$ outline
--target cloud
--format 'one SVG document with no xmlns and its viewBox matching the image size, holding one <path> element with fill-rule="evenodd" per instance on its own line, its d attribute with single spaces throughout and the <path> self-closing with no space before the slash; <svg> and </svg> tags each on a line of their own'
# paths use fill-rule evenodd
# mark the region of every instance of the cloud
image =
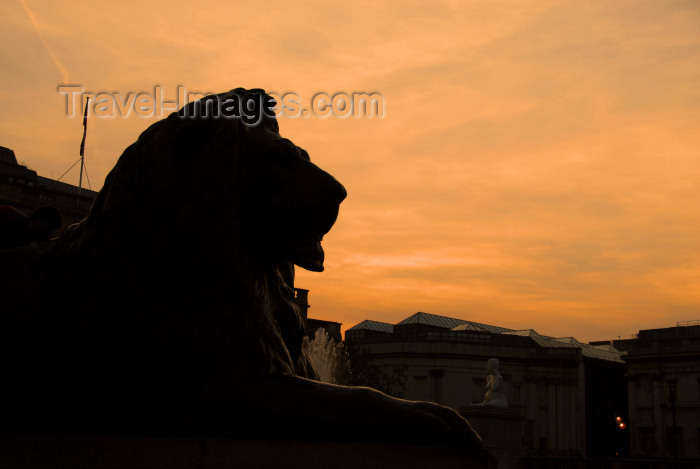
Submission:
<svg viewBox="0 0 700 469">
<path fill-rule="evenodd" d="M 36 18 L 25 2 L 25 0 L 19 0 L 24 9 L 29 17 L 33 27 L 41 43 L 48 54 L 49 55 L 61 74 L 63 84 L 64 83 L 68 83 L 68 73 L 52 48 L 45 39 L 40 29 L 39 24 Z"/>
<path fill-rule="evenodd" d="M 249 3 L 213 2 L 205 9 L 188 2 L 122 2 L 110 4 L 79 1 L 66 5 L 23 1 L 1 19 L 8 38 L 0 47 L 4 61 L 16 72 L 2 77 L 0 139 L 46 175 L 59 174 L 75 161 L 82 127 L 63 116 L 52 67 L 71 70 L 70 78 L 90 90 L 137 91 L 159 84 L 169 91 L 179 83 L 199 91 L 220 91 L 237 86 L 263 87 L 280 92 L 293 91 L 307 98 L 317 91 L 380 91 L 386 99 L 387 116 L 381 119 L 281 119 L 282 134 L 309 150 L 312 159 L 346 185 L 349 193 L 338 222 L 326 238 L 327 270 L 321 275 L 299 271 L 297 285 L 311 289 L 312 316 L 338 320 L 350 326 L 363 319 L 398 321 L 419 310 L 517 328 L 534 328 L 544 333 L 594 339 L 630 334 L 641 328 L 666 326 L 691 317 L 700 305 L 700 201 L 700 134 L 696 131 L 700 115 L 700 38 L 697 33 L 700 11 L 694 2 L 620 2 L 565 5 L 555 2 L 439 2 L 427 8 L 419 2 L 303 2 L 270 11 Z M 91 119 L 87 151 L 92 182 L 101 181 L 122 152 L 153 119 Z"/>
</svg>

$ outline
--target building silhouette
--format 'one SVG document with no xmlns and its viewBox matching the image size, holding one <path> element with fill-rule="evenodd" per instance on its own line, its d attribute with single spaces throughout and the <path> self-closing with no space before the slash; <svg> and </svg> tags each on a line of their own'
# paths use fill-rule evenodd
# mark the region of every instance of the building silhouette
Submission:
<svg viewBox="0 0 700 469">
<path fill-rule="evenodd" d="M 44 205 L 51 205 L 58 209 L 63 218 L 62 229 L 83 219 L 88 213 L 96 196 L 97 192 L 37 175 L 36 171 L 31 170 L 24 165 L 19 164 L 13 150 L 0 146 L 0 204 L 10 205 L 30 215 L 38 207 Z"/>
<path fill-rule="evenodd" d="M 613 347 L 625 351 L 624 359 L 627 365 L 626 375 L 629 404 L 630 455 L 636 457 L 679 458 L 687 459 L 700 458 L 700 324 L 696 321 L 687 325 L 679 324 L 675 327 L 639 331 L 636 338 L 609 342 Z M 593 342 L 599 345 L 606 342 Z"/>
<path fill-rule="evenodd" d="M 316 332 L 319 328 L 323 328 L 328 333 L 329 337 L 333 338 L 335 342 L 342 342 L 342 336 L 341 329 L 342 323 L 327 320 L 310 318 L 308 316 L 308 311 L 310 307 L 308 300 L 309 290 L 294 287 L 295 299 L 300 309 L 302 317 L 304 321 L 305 330 L 305 334 L 309 339 L 313 340 Z"/>
<path fill-rule="evenodd" d="M 504 379 L 504 390 L 511 419 L 519 419 L 523 437 L 522 446 L 526 455 L 549 457 L 611 457 L 625 453 L 628 447 L 627 434 L 616 425 L 616 416 L 627 416 L 627 396 L 624 383 L 625 365 L 619 350 L 609 344 L 592 345 L 579 342 L 573 337 L 555 338 L 542 335 L 533 330 L 518 330 L 419 312 L 395 324 L 366 320 L 348 329 L 345 336 L 350 355 L 369 359 L 385 369 L 404 374 L 403 398 L 432 401 L 465 413 L 469 411 L 470 404 L 483 401 L 487 360 L 494 357 L 500 359 L 500 372 Z"/>
</svg>

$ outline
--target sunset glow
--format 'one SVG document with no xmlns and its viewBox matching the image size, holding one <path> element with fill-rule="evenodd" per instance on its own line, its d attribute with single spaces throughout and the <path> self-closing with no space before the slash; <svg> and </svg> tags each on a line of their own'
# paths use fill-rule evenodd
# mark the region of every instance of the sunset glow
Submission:
<svg viewBox="0 0 700 469">
<path fill-rule="evenodd" d="M 418 311 L 557 336 L 573 336 L 583 341 L 628 337 L 640 329 L 674 326 L 679 321 L 700 319 L 700 3 L 689 1 L 564 1 L 376 2 L 304 2 L 264 8 L 249 2 L 123 2 L 9 0 L 0 5 L 2 71 L 0 94 L 0 145 L 13 149 L 18 159 L 43 176 L 57 178 L 77 160 L 82 130 L 82 116 L 67 117 L 65 96 L 57 88 L 70 85 L 89 91 L 125 95 L 162 88 L 166 99 L 175 100 L 179 85 L 196 92 L 222 92 L 236 87 L 261 88 L 280 94 L 294 92 L 306 106 L 317 93 L 379 93 L 384 99 L 384 117 L 280 117 L 281 134 L 308 151 L 312 160 L 343 183 L 348 191 L 337 224 L 325 238 L 326 270 L 320 274 L 297 270 L 296 286 L 310 290 L 310 317 L 342 322 L 344 330 L 366 319 L 395 323 Z M 97 191 L 122 152 L 156 118 L 132 114 L 89 118 L 85 156 L 91 185 Z M 76 170 L 63 180 L 78 184 Z"/>
</svg>

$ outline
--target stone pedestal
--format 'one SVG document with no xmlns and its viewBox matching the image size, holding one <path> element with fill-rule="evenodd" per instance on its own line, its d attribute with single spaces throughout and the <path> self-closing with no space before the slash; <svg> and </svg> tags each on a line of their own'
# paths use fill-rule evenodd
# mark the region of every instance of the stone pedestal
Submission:
<svg viewBox="0 0 700 469">
<path fill-rule="evenodd" d="M 534 428 L 534 421 L 521 415 L 516 410 L 506 409 L 470 407 L 464 407 L 459 410 L 461 415 L 466 418 L 483 439 L 484 445 L 495 457 L 498 462 L 498 469 L 518 469 L 524 467 L 523 459 L 532 445 L 531 440 Z"/>
<path fill-rule="evenodd" d="M 252 468 L 319 468 L 330 467 L 334 469 L 355 468 L 383 468 L 398 467 L 495 469 L 495 462 L 486 450 L 472 449 L 450 446 L 424 446 L 364 443 L 227 439 L 223 438 L 155 438 L 56 436 L 24 437 L 0 436 L 0 468 L 25 469 L 61 468 L 120 469 L 209 469 Z"/>
</svg>

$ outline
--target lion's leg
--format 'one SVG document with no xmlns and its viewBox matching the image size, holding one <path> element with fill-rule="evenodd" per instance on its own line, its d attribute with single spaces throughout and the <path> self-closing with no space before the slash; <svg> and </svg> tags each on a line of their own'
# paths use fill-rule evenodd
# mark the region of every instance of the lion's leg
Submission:
<svg viewBox="0 0 700 469">
<path fill-rule="evenodd" d="M 275 375 L 248 382 L 233 383 L 224 395 L 217 393 L 207 407 L 212 411 L 206 412 L 207 418 L 216 413 L 218 422 L 215 426 L 221 429 L 227 425 L 225 412 L 220 412 L 226 401 L 236 400 L 232 408 L 236 411 L 227 424 L 243 424 L 252 428 L 262 425 L 269 429 L 291 427 L 293 437 L 326 439 L 331 438 L 407 441 L 406 440 L 426 442 L 432 440 L 480 447 L 481 440 L 465 419 L 452 409 L 428 402 L 416 402 L 393 398 L 371 388 L 340 386 L 317 382 L 305 378 Z"/>
</svg>

